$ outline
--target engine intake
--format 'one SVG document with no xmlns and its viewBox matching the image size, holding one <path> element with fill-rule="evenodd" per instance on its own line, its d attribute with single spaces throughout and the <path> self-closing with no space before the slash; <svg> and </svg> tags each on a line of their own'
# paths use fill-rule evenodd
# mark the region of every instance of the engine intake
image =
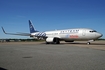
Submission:
<svg viewBox="0 0 105 70">
<path fill-rule="evenodd" d="M 47 37 L 46 42 L 53 42 L 54 38 L 48 38 Z"/>
</svg>

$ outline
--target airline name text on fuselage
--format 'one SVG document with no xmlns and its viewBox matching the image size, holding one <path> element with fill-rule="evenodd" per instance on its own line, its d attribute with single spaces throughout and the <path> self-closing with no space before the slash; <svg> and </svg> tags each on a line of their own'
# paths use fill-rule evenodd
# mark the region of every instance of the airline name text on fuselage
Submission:
<svg viewBox="0 0 105 70">
<path fill-rule="evenodd" d="M 61 34 L 68 33 L 78 33 L 80 31 L 78 29 L 75 29 L 71 30 L 63 30 L 59 33 Z"/>
</svg>

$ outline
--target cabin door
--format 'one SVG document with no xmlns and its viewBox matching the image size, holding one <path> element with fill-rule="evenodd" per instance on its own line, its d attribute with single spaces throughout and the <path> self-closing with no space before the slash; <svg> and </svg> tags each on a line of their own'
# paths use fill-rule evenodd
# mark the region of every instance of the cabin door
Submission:
<svg viewBox="0 0 105 70">
<path fill-rule="evenodd" d="M 82 35 L 85 36 L 86 34 L 86 30 L 83 30 Z"/>
</svg>

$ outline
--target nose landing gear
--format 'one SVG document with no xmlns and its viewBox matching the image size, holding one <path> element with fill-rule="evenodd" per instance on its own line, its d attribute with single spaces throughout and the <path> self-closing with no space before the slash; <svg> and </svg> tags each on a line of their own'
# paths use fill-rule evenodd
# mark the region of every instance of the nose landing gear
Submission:
<svg viewBox="0 0 105 70">
<path fill-rule="evenodd" d="M 93 42 L 95 40 L 89 40 L 87 43 L 87 45 L 90 45 L 90 42 Z"/>
<path fill-rule="evenodd" d="M 90 42 L 87 42 L 87 45 L 90 45 Z"/>
</svg>

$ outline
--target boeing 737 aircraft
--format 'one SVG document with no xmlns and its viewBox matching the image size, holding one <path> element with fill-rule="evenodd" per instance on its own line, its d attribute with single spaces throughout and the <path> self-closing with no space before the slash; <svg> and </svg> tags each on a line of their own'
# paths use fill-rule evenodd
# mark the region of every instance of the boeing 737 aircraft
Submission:
<svg viewBox="0 0 105 70">
<path fill-rule="evenodd" d="M 17 33 L 19 34 L 15 33 L 17 34 L 13 33 L 6 33 L 3 27 L 2 28 L 3 32 L 6 34 L 15 35 L 28 36 L 32 37 L 36 39 L 45 39 L 46 43 L 47 44 L 51 43 L 56 44 L 60 44 L 60 41 L 71 42 L 73 42 L 79 40 L 87 40 L 87 44 L 90 44 L 90 42 L 95 40 L 103 36 L 103 35 L 95 30 L 91 29 L 83 28 L 70 29 L 60 30 L 48 31 L 40 32 L 34 29 L 34 28 L 30 20 L 29 19 L 29 23 L 30 33 Z"/>
</svg>

